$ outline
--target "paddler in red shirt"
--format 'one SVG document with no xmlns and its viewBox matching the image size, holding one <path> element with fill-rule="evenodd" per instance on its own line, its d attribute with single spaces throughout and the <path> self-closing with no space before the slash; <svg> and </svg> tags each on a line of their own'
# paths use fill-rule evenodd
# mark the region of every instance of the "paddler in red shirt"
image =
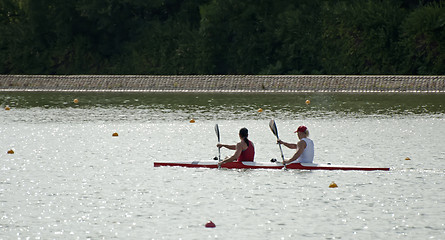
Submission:
<svg viewBox="0 0 445 240">
<path fill-rule="evenodd" d="M 231 150 L 235 150 L 235 151 L 234 155 L 218 163 L 219 166 L 223 165 L 222 164 L 235 161 L 235 160 L 239 162 L 244 161 L 254 161 L 255 150 L 254 149 L 254 144 L 249 140 L 248 139 L 248 129 L 246 128 L 242 128 L 239 132 L 239 136 L 241 141 L 235 145 L 230 145 L 222 144 L 218 143 L 217 146 L 219 148 L 224 147 Z"/>
</svg>

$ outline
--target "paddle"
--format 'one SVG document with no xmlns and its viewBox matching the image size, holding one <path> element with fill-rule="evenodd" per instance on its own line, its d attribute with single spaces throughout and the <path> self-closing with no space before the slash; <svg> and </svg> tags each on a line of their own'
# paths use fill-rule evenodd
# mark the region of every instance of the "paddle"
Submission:
<svg viewBox="0 0 445 240">
<path fill-rule="evenodd" d="M 278 132 L 276 124 L 274 120 L 272 120 L 269 122 L 269 126 L 274 135 L 278 138 L 276 139 L 279 140 Z M 280 149 L 281 155 L 283 161 L 284 163 L 284 157 L 283 153 L 280 142 L 279 145 L 278 143 Z M 285 168 L 286 168 L 285 164 L 284 167 Z"/>
<path fill-rule="evenodd" d="M 215 127 L 215 132 L 217 136 L 218 139 L 218 143 L 220 143 L 220 136 L 218 124 L 216 124 Z M 220 148 L 218 148 L 218 155 L 219 153 L 218 157 L 218 161 L 221 161 L 221 157 L 220 154 L 221 156 L 220 152 Z"/>
</svg>

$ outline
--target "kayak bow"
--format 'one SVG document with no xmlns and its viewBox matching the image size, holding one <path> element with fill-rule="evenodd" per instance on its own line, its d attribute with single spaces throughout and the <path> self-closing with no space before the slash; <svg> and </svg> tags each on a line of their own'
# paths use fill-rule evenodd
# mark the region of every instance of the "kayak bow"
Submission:
<svg viewBox="0 0 445 240">
<path fill-rule="evenodd" d="M 363 166 L 332 165 L 330 164 L 302 163 L 294 163 L 286 165 L 287 169 L 314 170 L 344 170 L 367 171 L 389 171 L 390 168 Z M 283 169 L 284 167 L 283 163 L 277 162 L 272 163 L 266 162 L 230 162 L 222 165 L 221 168 L 234 169 Z M 173 167 L 205 168 L 218 168 L 218 162 L 212 161 L 202 161 L 176 162 L 158 161 L 154 163 L 154 167 L 168 166 Z"/>
</svg>

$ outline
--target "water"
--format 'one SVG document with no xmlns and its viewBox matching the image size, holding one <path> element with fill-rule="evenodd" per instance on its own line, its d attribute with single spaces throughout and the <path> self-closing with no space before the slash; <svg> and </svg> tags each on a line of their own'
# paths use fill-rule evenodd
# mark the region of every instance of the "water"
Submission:
<svg viewBox="0 0 445 240">
<path fill-rule="evenodd" d="M 445 188 L 444 184 L 445 132 L 445 95 L 395 94 L 236 94 L 44 93 L 0 93 L 0 234 L 1 239 L 443 239 L 445 235 Z M 217 153 L 214 125 L 219 124 L 222 143 L 236 143 L 238 129 L 246 126 L 256 147 L 256 162 L 281 157 L 275 136 L 269 130 L 268 121 L 275 118 L 281 139 L 289 142 L 298 140 L 293 131 L 301 124 L 307 125 L 316 148 L 316 162 L 337 164 L 391 167 L 391 172 L 244 170 L 193 169 L 168 167 L 154 168 L 152 163 L 157 160 L 211 160 Z M 203 226 L 210 219 L 217 225 L 213 230 Z M 293 155 L 293 150 L 283 149 L 286 157 Z M 222 157 L 233 153 L 222 148 Z M 338 188 L 328 188 L 332 181 L 337 182 Z M 304 103 L 306 99 L 312 100 L 310 106 Z M 5 154 L 11 148 L 16 154 Z M 72 103 L 75 98 L 80 99 L 78 104 Z M 7 104 L 11 111 L 2 110 Z M 120 137 L 111 137 L 115 131 Z"/>
</svg>

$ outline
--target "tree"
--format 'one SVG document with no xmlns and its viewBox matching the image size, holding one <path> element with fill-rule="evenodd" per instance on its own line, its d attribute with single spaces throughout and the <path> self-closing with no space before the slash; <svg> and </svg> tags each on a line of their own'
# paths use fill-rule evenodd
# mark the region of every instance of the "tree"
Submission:
<svg viewBox="0 0 445 240">
<path fill-rule="evenodd" d="M 410 13 L 401 26 L 402 32 L 401 46 L 403 47 L 405 57 L 403 62 L 404 73 L 409 74 L 430 74 L 441 75 L 445 74 L 445 9 L 443 3 L 432 3 L 416 9 Z"/>
<path fill-rule="evenodd" d="M 401 10 L 397 4 L 390 0 L 376 1 L 369 0 L 367 1 L 355 1 L 325 2 L 323 20 L 323 46 L 322 61 L 323 68 L 327 74 L 396 74 L 399 72 L 398 65 L 399 52 L 398 47 L 399 36 L 398 31 L 400 25 L 405 15 L 405 11 Z"/>
<path fill-rule="evenodd" d="M 283 6 L 283 1 L 259 1 L 215 0 L 200 8 L 202 18 L 200 32 L 202 39 L 202 48 L 200 60 L 204 72 L 216 74 L 255 74 L 259 72 L 271 62 L 276 45 L 273 36 L 274 17 L 276 16 L 277 6 Z"/>
<path fill-rule="evenodd" d="M 312 74 L 321 72 L 320 58 L 321 52 L 320 44 L 321 46 L 322 22 L 320 16 L 322 9 L 321 1 L 295 1 L 291 4 L 286 5 L 282 4 L 277 8 L 282 11 L 277 11 L 276 17 L 273 19 L 274 25 L 270 30 L 273 34 L 273 41 L 264 47 L 273 47 L 272 57 L 273 61 L 267 68 L 262 71 L 266 74 Z"/>
</svg>

